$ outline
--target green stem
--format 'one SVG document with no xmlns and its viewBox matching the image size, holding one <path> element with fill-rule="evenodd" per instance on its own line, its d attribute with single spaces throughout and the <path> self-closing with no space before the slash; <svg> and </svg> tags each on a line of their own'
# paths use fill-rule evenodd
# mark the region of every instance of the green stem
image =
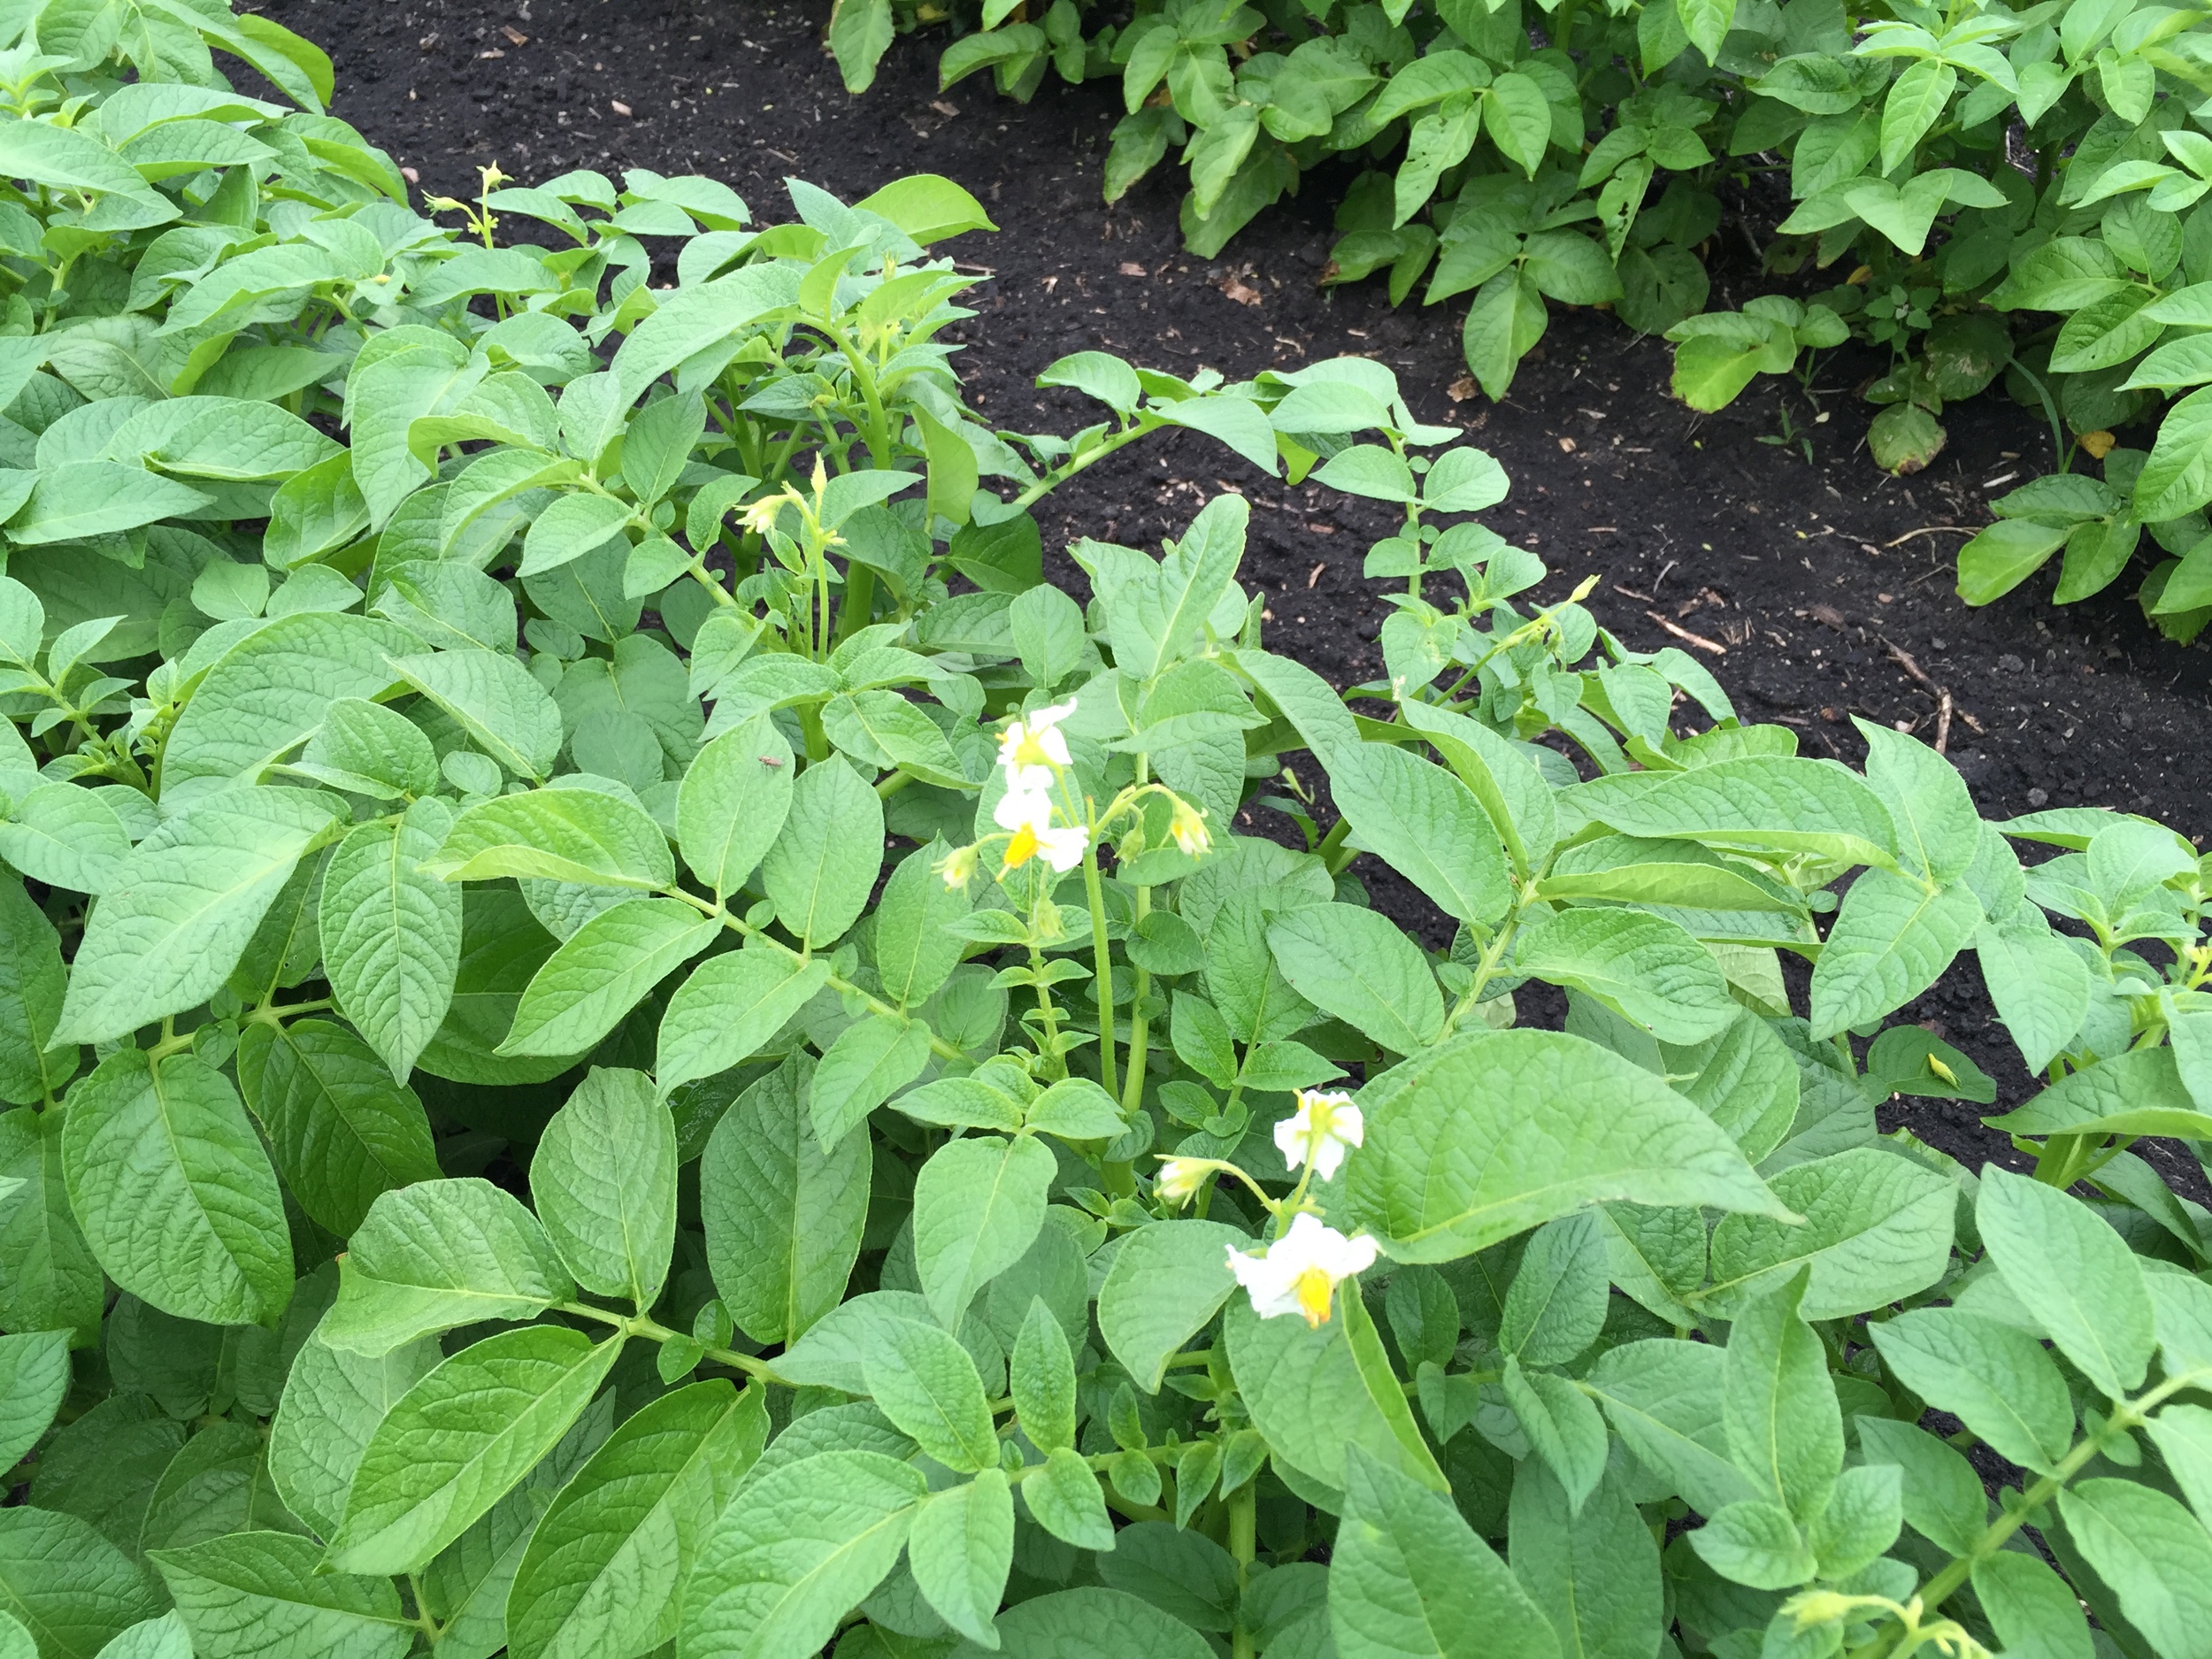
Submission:
<svg viewBox="0 0 2212 1659">
<path fill-rule="evenodd" d="M 1453 1010 L 1446 1025 L 1445 1036 L 1448 1036 L 1462 1018 L 1478 1004 L 1489 979 L 1495 976 L 1513 942 L 1526 910 L 1534 902 L 1532 883 L 1521 887 L 1513 907 L 1503 919 L 1479 958 L 1469 989 Z"/>
<path fill-rule="evenodd" d="M 695 1340 L 643 1315 L 627 1317 L 581 1302 L 569 1302 L 555 1304 L 557 1311 L 604 1323 L 627 1336 L 637 1336 L 663 1344 L 674 1340 Z M 721 1348 L 703 1345 L 703 1357 L 741 1371 L 761 1381 L 786 1386 L 797 1386 L 777 1373 L 770 1364 L 756 1356 Z"/>
<path fill-rule="evenodd" d="M 830 745 L 822 724 L 820 703 L 805 703 L 798 705 L 795 711 L 802 732 L 808 759 L 811 762 L 826 759 L 830 752 Z"/>
<path fill-rule="evenodd" d="M 804 426 L 795 424 L 776 452 L 761 481 L 771 495 L 787 476 L 792 459 L 806 430 Z"/>
<path fill-rule="evenodd" d="M 1927 1608 L 1935 1609 L 1967 1582 L 1976 1564 L 1993 1557 L 2032 1514 L 2052 1501 L 2070 1480 L 2108 1444 L 2143 1424 L 2169 1397 L 2183 1390 L 2212 1383 L 2212 1367 L 2200 1367 L 2168 1379 L 2136 1399 L 2119 1402 L 2101 1429 L 2078 1443 L 2053 1470 L 2027 1488 L 2017 1503 L 1990 1523 L 1968 1552 L 1955 1558 L 1924 1585 L 1916 1598 Z M 1850 1655 L 1852 1659 L 1886 1659 L 1904 1633 L 1901 1626 L 1892 1624 Z"/>
<path fill-rule="evenodd" d="M 408 1573 L 407 1581 L 414 1601 L 415 1613 L 411 1622 L 422 1631 L 434 1646 L 442 1635 L 442 1627 L 426 1610 L 426 1604 L 419 1574 Z"/>
<path fill-rule="evenodd" d="M 335 1006 L 332 999 L 323 998 L 287 1004 L 265 1001 L 249 1012 L 244 1018 L 250 1023 L 261 1023 L 276 1028 L 283 1019 L 329 1009 Z"/>
<path fill-rule="evenodd" d="M 844 593 L 832 645 L 841 645 L 868 623 L 873 606 L 875 578 L 873 571 L 869 566 L 849 558 L 845 571 Z"/>
<path fill-rule="evenodd" d="M 1240 1599 L 1249 1584 L 1251 1568 L 1256 1553 L 1256 1481 L 1247 1481 L 1229 1500 L 1229 1551 L 1234 1561 Z M 1232 1632 L 1232 1659 L 1253 1659 L 1256 1652 L 1252 1635 L 1240 1617 Z"/>
<path fill-rule="evenodd" d="M 1350 826 L 1348 818 L 1340 816 L 1337 821 L 1325 834 L 1316 849 L 1316 853 L 1323 858 L 1332 875 L 1339 874 L 1356 855 L 1344 851 L 1344 844 L 1349 833 Z"/>
<path fill-rule="evenodd" d="M 818 661 L 826 661 L 829 654 L 830 608 L 828 579 L 829 563 L 826 549 L 817 534 L 808 534 L 808 552 L 814 567 L 814 578 L 809 595 L 805 633 L 806 652 Z"/>
<path fill-rule="evenodd" d="M 2032 1174 L 2036 1179 L 2062 1191 L 2072 1186 L 2079 1177 L 2080 1165 L 2085 1161 L 2085 1144 L 2086 1137 L 2072 1133 L 2055 1134 L 2046 1138 Z"/>
<path fill-rule="evenodd" d="M 1041 1022 L 1043 1027 L 1045 1041 L 1049 1052 L 1047 1057 L 1050 1071 L 1056 1078 L 1064 1078 L 1068 1075 L 1064 1053 L 1060 1041 L 1056 1008 L 1048 986 L 1040 979 L 1034 986 Z M 1046 964 L 1042 950 L 1033 944 L 1029 947 L 1030 964 L 1033 972 L 1041 975 Z"/>
<path fill-rule="evenodd" d="M 685 572 L 711 595 L 719 606 L 734 607 L 736 600 L 695 555 Z"/>
<path fill-rule="evenodd" d="M 1048 473 L 1016 497 L 1010 504 L 1016 510 L 1025 508 L 1071 478 L 1166 423 L 1146 411 L 1139 411 L 1133 426 L 1104 439 L 1094 449 Z"/>
<path fill-rule="evenodd" d="M 810 960 L 809 953 L 792 948 L 762 929 L 755 928 L 726 909 L 678 887 L 673 886 L 658 890 L 664 895 L 680 901 L 717 919 L 745 939 L 783 952 L 794 961 L 803 963 Z M 913 1022 L 909 1014 L 833 972 L 825 985 L 845 997 L 857 999 L 872 1013 L 906 1026 Z M 931 1049 L 942 1059 L 957 1060 L 966 1057 L 959 1048 L 932 1033 Z"/>
<path fill-rule="evenodd" d="M 1122 1104 L 1125 1116 L 1133 1118 L 1141 1107 L 1144 1079 L 1148 1056 L 1148 1018 L 1144 1010 L 1150 988 L 1149 972 L 1140 965 L 1134 967 L 1131 1022 L 1131 1035 Z M 1133 926 L 1149 914 L 1149 887 L 1141 887 L 1133 891 Z"/>
<path fill-rule="evenodd" d="M 2037 394 L 2042 404 L 2050 427 L 2055 453 L 2054 465 L 2062 472 L 2070 471 L 2071 451 L 2064 441 L 2062 424 L 2055 402 L 2039 378 L 2016 359 L 2010 366 L 2021 374 Z"/>
<path fill-rule="evenodd" d="M 1118 1096 L 1114 1024 L 1115 1013 L 1113 973 L 1102 882 L 1098 866 L 1094 836 L 1086 846 L 1082 863 L 1093 933 L 1094 962 L 1100 1019 L 1100 1063 L 1102 1085 L 1109 1095 Z"/>
<path fill-rule="evenodd" d="M 149 1065 L 157 1066 L 162 1060 L 193 1047 L 194 1038 L 191 1033 L 177 1034 L 173 1029 L 173 1017 L 168 1017 L 162 1021 L 162 1036 L 147 1050 Z"/>
<path fill-rule="evenodd" d="M 876 470 L 888 470 L 892 464 L 892 441 L 889 423 L 875 375 L 864 353 L 850 342 L 841 330 L 823 325 L 850 367 L 867 409 L 869 422 L 866 442 Z"/>
<path fill-rule="evenodd" d="M 1125 1117 L 1133 1121 L 1141 1106 L 1144 1079 L 1148 1057 L 1148 1020 L 1143 1010 L 1150 987 L 1150 973 L 1141 965 L 1135 965 L 1132 1002 L 1131 1037 L 1125 1084 L 1121 1102 Z M 1132 930 L 1150 912 L 1150 887 L 1141 886 L 1134 889 Z M 1133 788 L 1141 790 L 1150 785 L 1149 754 L 1141 750 L 1135 755 Z"/>
</svg>

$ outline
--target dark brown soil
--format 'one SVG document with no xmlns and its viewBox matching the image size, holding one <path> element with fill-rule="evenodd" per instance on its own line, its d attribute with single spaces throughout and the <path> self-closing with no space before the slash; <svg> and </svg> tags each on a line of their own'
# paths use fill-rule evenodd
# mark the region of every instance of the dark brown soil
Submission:
<svg viewBox="0 0 2212 1659">
<path fill-rule="evenodd" d="M 339 68 L 336 111 L 435 192 L 472 196 L 481 165 L 535 180 L 573 167 L 707 173 L 730 182 L 767 219 L 786 214 L 781 180 L 803 177 L 854 200 L 897 173 L 937 171 L 972 189 L 1002 227 L 951 245 L 961 260 L 987 272 L 960 364 L 977 410 L 1005 428 L 1071 430 L 1092 417 L 1073 396 L 1034 390 L 1033 376 L 1066 351 L 1099 347 L 1179 373 L 1210 366 L 1233 378 L 1351 353 L 1389 363 L 1421 418 L 1455 422 L 1506 465 L 1515 490 L 1487 520 L 1552 565 L 1546 598 L 1596 572 L 1591 609 L 1632 648 L 1685 643 L 1717 673 L 1749 718 L 1787 722 L 1809 755 L 1860 757 L 1852 714 L 1934 735 L 1938 687 L 1955 703 L 1948 749 L 1989 816 L 2080 803 L 2148 812 L 2192 833 L 2212 818 L 2212 780 L 2202 764 L 2209 658 L 2152 634 L 2129 594 L 2141 572 L 2090 603 L 2053 608 L 2047 574 L 1992 608 L 1969 611 L 1953 595 L 1951 559 L 1993 494 L 2052 465 L 2048 429 L 1999 396 L 1952 409 L 1949 449 L 1914 479 L 1885 478 L 1864 454 L 1869 408 L 1851 393 L 1886 363 L 1847 348 L 1819 370 L 1810 398 L 1789 381 L 1763 381 L 1723 413 L 1701 417 L 1668 396 L 1671 349 L 1597 312 L 1562 311 L 1502 403 L 1468 395 L 1458 342 L 1464 303 L 1390 310 L 1379 285 L 1317 289 L 1340 178 L 1317 176 L 1209 263 L 1182 253 L 1176 222 L 1180 173 L 1165 165 L 1110 210 L 1099 195 L 1106 135 L 1119 111 L 1118 83 L 1047 87 L 1028 107 L 998 98 L 982 77 L 938 91 L 935 37 L 898 42 L 869 94 L 849 97 L 819 41 L 828 0 L 692 5 L 687 0 L 271 0 L 265 10 L 331 49 Z M 1386 521 L 1375 506 L 1263 477 L 1209 441 L 1183 434 L 1108 461 L 1043 503 L 1048 548 L 1081 534 L 1153 544 L 1218 488 L 1240 490 L 1256 508 L 1244 576 L 1273 593 L 1269 644 L 1348 686 L 1381 672 L 1376 634 L 1386 611 L 1359 562 Z M 2008 1102 L 2032 1091 L 1968 966 L 1909 1009 L 1986 1065 Z M 1970 1107 L 1901 1102 L 1893 1117 L 1973 1163 L 2012 1154 Z M 1750 297 L 1749 228 L 1729 223 L 1713 248 L 1716 306 Z M 1785 414 L 1812 447 L 1778 443 Z"/>
</svg>

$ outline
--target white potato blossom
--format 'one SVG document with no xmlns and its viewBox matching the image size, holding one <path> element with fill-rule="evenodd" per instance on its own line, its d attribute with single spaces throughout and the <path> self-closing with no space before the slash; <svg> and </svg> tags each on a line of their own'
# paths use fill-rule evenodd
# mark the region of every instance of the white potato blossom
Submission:
<svg viewBox="0 0 2212 1659">
<path fill-rule="evenodd" d="M 1056 872 L 1064 873 L 1080 864 L 1088 845 L 1088 830 L 1081 826 L 1056 827 L 1052 823 L 1053 802 L 1043 790 L 1011 790 L 1002 797 L 993 813 L 997 826 L 1012 833 L 1003 856 L 1003 868 L 1010 871 L 1025 864 L 1033 856 L 1041 856 Z"/>
<path fill-rule="evenodd" d="M 999 763 L 1005 772 L 1009 789 L 1018 792 L 1043 791 L 1054 782 L 1057 771 L 1070 765 L 1071 758 L 1064 734 L 1056 729 L 1060 722 L 1074 712 L 1078 703 L 1071 698 L 1063 703 L 1048 706 L 1031 715 L 1016 718 L 1001 735 Z"/>
<path fill-rule="evenodd" d="M 1325 1181 L 1334 1179 L 1348 1150 L 1361 1146 L 1363 1137 L 1363 1118 L 1349 1094 L 1339 1091 L 1300 1090 L 1294 1114 L 1274 1125 L 1273 1136 L 1287 1166 L 1294 1171 L 1310 1161 L 1316 1178 Z"/>
<path fill-rule="evenodd" d="M 1349 1238 L 1325 1225 L 1314 1213 L 1300 1212 L 1285 1235 L 1271 1243 L 1263 1255 L 1249 1255 L 1229 1246 L 1227 1262 L 1239 1284 L 1248 1290 L 1255 1312 L 1263 1318 L 1294 1313 L 1302 1315 L 1310 1327 L 1317 1327 L 1330 1318 L 1334 1287 L 1345 1279 L 1364 1271 L 1377 1259 L 1377 1243 L 1365 1234 Z"/>
</svg>

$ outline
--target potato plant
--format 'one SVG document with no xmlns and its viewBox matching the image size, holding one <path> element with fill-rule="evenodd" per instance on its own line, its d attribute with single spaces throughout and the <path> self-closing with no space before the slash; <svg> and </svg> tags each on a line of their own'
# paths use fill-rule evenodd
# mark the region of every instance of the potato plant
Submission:
<svg viewBox="0 0 2212 1659">
<path fill-rule="evenodd" d="M 1886 469 L 1916 472 L 1944 445 L 1943 409 L 1997 380 L 2051 425 L 2055 471 L 2070 472 L 2078 437 L 2106 480 L 2017 492 L 1960 558 L 1960 594 L 1974 604 L 2001 596 L 2064 548 L 2058 602 L 2086 597 L 2120 577 L 2148 526 L 2162 552 L 2140 592 L 2153 623 L 2187 640 L 2212 616 L 2212 545 L 2204 542 L 2212 442 L 2212 219 L 2200 204 L 2212 176 L 2212 140 L 2193 111 L 2212 88 L 2212 35 L 2196 11 L 2125 1 L 1850 8 L 1819 0 L 1620 0 L 1604 6 L 1477 0 L 1140 0 L 1125 20 L 1072 0 L 1042 7 L 999 0 L 839 0 L 828 34 L 853 88 L 864 88 L 898 26 L 959 25 L 941 61 L 946 84 L 989 69 L 1002 90 L 1026 98 L 1047 78 L 1119 77 L 1127 106 L 1104 169 L 1110 202 L 1175 151 L 1190 176 L 1181 215 L 1187 244 L 1208 257 L 1324 160 L 1357 155 L 1368 164 L 1341 203 L 1327 282 L 1386 275 L 1393 302 L 1471 296 L 1463 333 L 1467 365 L 1486 394 L 1502 397 L 1555 303 L 1611 305 L 1629 326 L 1676 341 L 1675 392 L 1700 410 L 1724 407 L 1761 374 L 1810 373 L 1816 354 L 1854 337 L 1891 352 L 1892 370 L 1872 382 L 1871 455 Z M 1732 190 L 1751 251 L 1795 289 L 1709 313 L 1704 259 Z M 1786 180 L 1789 211 L 1759 223 L 1746 194 Z M 2156 426 L 2148 448 L 2110 456 L 2116 429 Z"/>
<path fill-rule="evenodd" d="M 764 227 L 711 180 L 582 173 L 414 214 L 386 160 L 341 126 L 110 48 L 19 56 L 12 278 L 0 798 L 0 1651 L 10 1659 L 245 1659 L 249 1655 L 1143 1659 L 1983 1653 L 2198 1655 L 2212 1574 L 2212 1302 L 2204 1213 L 2132 1145 L 2212 1137 L 2207 876 L 2189 842 L 2147 820 L 2077 809 L 1987 824 L 1940 755 L 1873 726 L 1864 772 L 1802 757 L 1679 652 L 1632 653 L 1476 518 L 1507 491 L 1495 462 L 1413 418 L 1386 368 L 1351 359 L 1224 387 L 1079 353 L 1046 372 L 1102 413 L 1070 439 L 992 432 L 965 411 L 938 334 L 966 282 L 926 249 L 983 217 L 944 180 L 904 179 L 856 205 L 795 186 L 795 222 Z M 1366 564 L 1392 590 L 1385 680 L 1343 693 L 1266 647 L 1240 497 L 1213 499 L 1160 551 L 1077 541 L 1087 595 L 1046 583 L 1032 503 L 1060 479 L 1169 424 L 1403 512 Z M 2040 1091 L 2001 1117 L 2033 1169 L 1970 1171 L 1874 1117 L 1893 1094 L 1993 1104 L 1992 1079 L 1898 1011 L 1969 950 Z M 1419 895 L 1419 931 L 1375 909 L 1365 881 L 1386 866 Z M 209 36 L 315 61 L 267 25 L 210 21 Z M 501 242 L 509 215 L 550 227 L 549 247 Z M 651 283 L 650 237 L 673 241 L 674 285 Z M 1520 1022 L 1563 994 L 1563 1030 Z"/>
</svg>

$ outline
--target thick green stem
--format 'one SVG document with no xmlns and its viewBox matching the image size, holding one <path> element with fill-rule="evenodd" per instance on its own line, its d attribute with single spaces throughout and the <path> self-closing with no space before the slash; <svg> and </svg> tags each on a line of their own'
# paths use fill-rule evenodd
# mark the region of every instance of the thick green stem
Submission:
<svg viewBox="0 0 2212 1659">
<path fill-rule="evenodd" d="M 795 711 L 801 728 L 809 762 L 826 760 L 830 753 L 830 745 L 822 725 L 820 703 L 806 703 L 799 705 Z"/>
<path fill-rule="evenodd" d="M 875 579 L 873 571 L 868 566 L 849 558 L 844 575 L 844 591 L 833 644 L 841 644 L 868 624 L 873 605 Z"/>
<path fill-rule="evenodd" d="M 1356 854 L 1346 851 L 1344 844 L 1350 832 L 1349 819 L 1340 816 L 1316 849 L 1316 852 L 1324 859 L 1333 875 L 1340 873 Z"/>
<path fill-rule="evenodd" d="M 1251 1569 L 1256 1552 L 1256 1480 L 1248 1480 L 1229 1500 L 1229 1551 L 1234 1562 L 1240 1598 L 1248 1585 Z M 1232 1632 L 1233 1659 L 1253 1659 L 1256 1652 L 1252 1635 L 1240 1617 Z"/>
<path fill-rule="evenodd" d="M 1148 1018 L 1144 1010 L 1150 988 L 1149 971 L 1135 965 L 1133 990 L 1130 1042 L 1125 1081 L 1121 1099 L 1125 1117 L 1133 1118 L 1141 1105 L 1144 1079 L 1148 1056 Z M 1150 913 L 1149 887 L 1140 887 L 1133 891 L 1133 926 Z"/>
</svg>

